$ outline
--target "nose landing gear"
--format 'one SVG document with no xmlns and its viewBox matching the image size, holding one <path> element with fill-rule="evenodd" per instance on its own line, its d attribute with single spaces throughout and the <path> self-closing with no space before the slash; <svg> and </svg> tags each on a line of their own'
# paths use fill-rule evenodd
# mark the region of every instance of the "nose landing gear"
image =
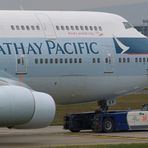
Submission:
<svg viewBox="0 0 148 148">
<path fill-rule="evenodd" d="M 116 103 L 116 99 L 111 99 L 107 100 L 101 100 L 97 101 L 97 103 L 101 112 L 107 112 L 109 107 L 115 105 Z"/>
</svg>

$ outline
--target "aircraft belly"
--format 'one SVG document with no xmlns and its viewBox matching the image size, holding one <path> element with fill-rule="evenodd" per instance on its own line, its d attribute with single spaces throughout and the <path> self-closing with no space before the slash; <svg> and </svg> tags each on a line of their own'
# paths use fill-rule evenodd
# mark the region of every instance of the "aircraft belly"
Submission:
<svg viewBox="0 0 148 148">
<path fill-rule="evenodd" d="M 93 101 L 101 99 L 107 99 L 113 97 L 124 95 L 135 90 L 140 89 L 146 86 L 147 86 L 147 77 L 145 76 L 107 76 L 103 77 L 99 76 L 101 77 L 67 77 L 39 78 L 33 78 L 29 79 L 26 83 L 30 85 L 33 89 L 42 91 L 48 93 L 55 99 L 56 103 L 66 104 L 73 103 L 77 103 Z"/>
</svg>

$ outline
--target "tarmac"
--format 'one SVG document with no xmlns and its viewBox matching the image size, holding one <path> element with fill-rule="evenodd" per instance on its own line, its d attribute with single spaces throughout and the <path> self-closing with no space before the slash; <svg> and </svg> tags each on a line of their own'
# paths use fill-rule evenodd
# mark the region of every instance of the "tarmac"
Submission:
<svg viewBox="0 0 148 148">
<path fill-rule="evenodd" d="M 58 146 L 73 145 L 83 145 L 112 144 L 120 144 L 139 143 L 148 143 L 148 130 L 144 131 L 133 131 L 125 132 L 105 133 L 94 133 L 91 131 L 83 131 L 79 133 L 72 133 L 68 131 L 63 129 L 62 126 L 49 126 L 51 127 L 41 129 L 31 130 L 20 130 L 1 128 L 0 131 L 0 148 L 28 148 L 46 148 Z"/>
</svg>

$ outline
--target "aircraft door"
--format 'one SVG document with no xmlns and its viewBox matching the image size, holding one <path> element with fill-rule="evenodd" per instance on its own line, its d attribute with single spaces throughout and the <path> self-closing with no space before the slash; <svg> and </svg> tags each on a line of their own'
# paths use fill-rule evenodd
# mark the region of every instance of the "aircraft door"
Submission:
<svg viewBox="0 0 148 148">
<path fill-rule="evenodd" d="M 16 58 L 16 73 L 17 75 L 22 74 L 20 75 L 24 74 L 22 75 L 27 74 L 27 68 L 28 64 L 27 57 L 26 57 L 23 55 L 18 55 Z"/>
<path fill-rule="evenodd" d="M 104 73 L 109 74 L 115 73 L 114 72 L 114 56 L 111 49 L 107 49 L 107 51 L 105 48 L 104 53 Z"/>
<path fill-rule="evenodd" d="M 40 24 L 44 33 L 45 37 L 51 39 L 55 39 L 56 37 L 56 36 L 53 25 L 48 15 L 44 14 L 37 14 L 36 17 Z"/>
</svg>

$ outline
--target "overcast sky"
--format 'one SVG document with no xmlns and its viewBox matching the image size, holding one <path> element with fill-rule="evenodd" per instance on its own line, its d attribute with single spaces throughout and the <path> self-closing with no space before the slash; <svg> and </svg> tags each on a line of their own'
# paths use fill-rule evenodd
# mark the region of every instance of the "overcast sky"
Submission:
<svg viewBox="0 0 148 148">
<path fill-rule="evenodd" d="M 108 7 L 120 5 L 137 4 L 137 3 L 148 2 L 148 0 L 0 0 L 0 9 L 19 9 L 21 5 L 22 7 L 23 5 L 24 9 L 33 9 L 50 10 L 80 10 L 93 9 L 97 8 Z"/>
<path fill-rule="evenodd" d="M 137 24 L 144 19 L 148 19 L 148 0 L 0 0 L 0 9 L 3 10 L 13 10 L 19 9 L 30 10 L 87 10 L 102 11 L 116 13 L 121 15 L 131 21 L 132 23 Z"/>
</svg>

